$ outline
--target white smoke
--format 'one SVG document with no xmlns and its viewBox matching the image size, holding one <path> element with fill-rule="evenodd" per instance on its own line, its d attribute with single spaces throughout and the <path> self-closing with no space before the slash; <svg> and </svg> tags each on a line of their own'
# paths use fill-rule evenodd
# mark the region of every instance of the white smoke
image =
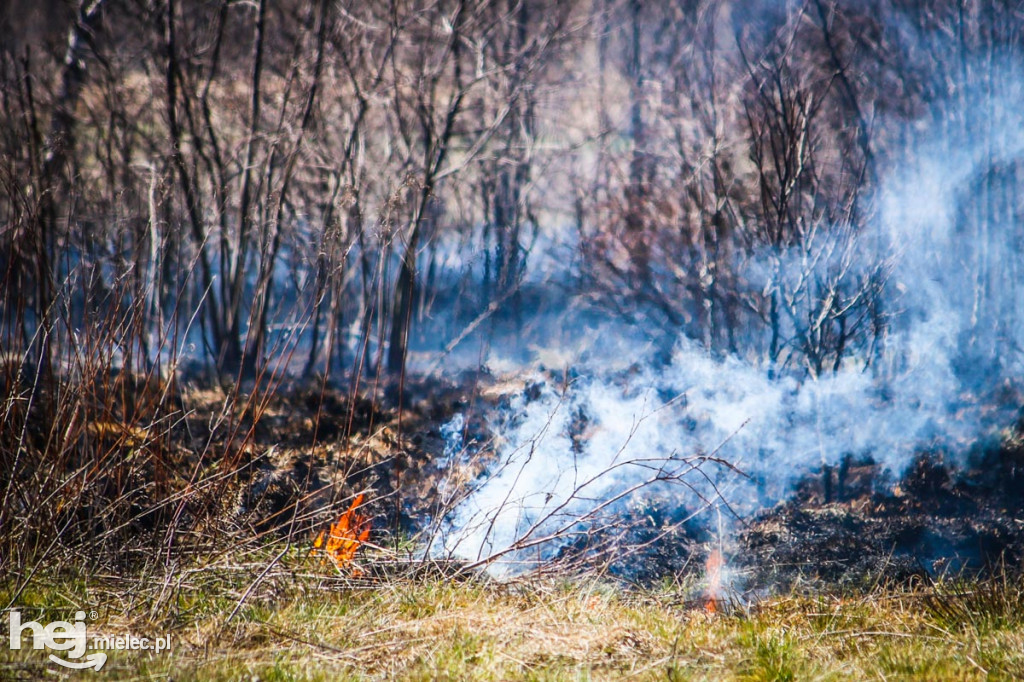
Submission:
<svg viewBox="0 0 1024 682">
<path fill-rule="evenodd" d="M 668 363 L 626 355 L 633 368 L 622 371 L 622 353 L 591 352 L 572 368 L 577 376 L 566 383 L 538 373 L 539 389 L 513 396 L 491 425 L 500 438 L 493 466 L 451 517 L 444 550 L 471 561 L 507 553 L 513 571 L 530 557 L 550 558 L 586 523 L 592 510 L 613 511 L 601 505 L 662 472 L 688 472 L 679 497 L 694 508 L 713 505 L 717 492 L 739 513 L 749 513 L 786 495 L 794 481 L 825 465 L 837 465 L 845 455 L 868 456 L 898 476 L 922 449 L 962 451 L 987 430 L 1007 425 L 1016 406 L 992 404 L 984 396 L 1020 371 L 1024 298 L 1016 295 L 1016 282 L 1002 281 L 1021 258 L 1017 224 L 992 214 L 983 223 L 984 234 L 962 229 L 960 217 L 976 183 L 984 183 L 993 166 L 1014 164 L 1024 149 L 1024 118 L 1009 106 L 988 106 L 1001 114 L 978 144 L 964 145 L 959 137 L 916 145 L 913 165 L 895 164 L 877 200 L 877 218 L 855 241 L 864 268 L 886 257 L 894 262 L 887 288 L 893 323 L 880 358 L 853 358 L 836 371 L 813 379 L 744 357 L 715 357 L 688 339 L 679 339 Z M 701 472 L 687 470 L 692 458 L 711 454 L 724 459 L 750 478 L 710 461 L 701 464 Z M 988 355 L 964 355 L 968 344 Z M 753 263 L 750 276 L 762 265 Z"/>
</svg>

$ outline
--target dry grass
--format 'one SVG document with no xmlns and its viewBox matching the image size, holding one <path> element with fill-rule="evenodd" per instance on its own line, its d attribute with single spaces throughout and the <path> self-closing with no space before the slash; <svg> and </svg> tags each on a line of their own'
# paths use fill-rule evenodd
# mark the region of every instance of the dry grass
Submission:
<svg viewBox="0 0 1024 682">
<path fill-rule="evenodd" d="M 1018 679 L 1024 675 L 1024 585 L 1018 580 L 950 584 L 914 589 L 878 588 L 862 594 L 772 597 L 709 615 L 693 598 L 695 585 L 679 584 L 649 591 L 627 590 L 593 579 L 499 583 L 401 575 L 355 581 L 319 573 L 324 570 L 296 549 L 274 564 L 224 562 L 177 571 L 175 580 L 36 576 L 15 602 L 27 615 L 54 619 L 80 607 L 98 612 L 88 633 L 173 634 L 171 653 L 112 653 L 103 674 L 112 679 L 287 680 L 370 679 L 743 679 L 747 680 L 946 679 Z M 36 651 L 0 652 L 0 679 L 36 679 L 45 674 L 63 674 Z M 13 594 L 9 584 L 0 597 Z"/>
</svg>

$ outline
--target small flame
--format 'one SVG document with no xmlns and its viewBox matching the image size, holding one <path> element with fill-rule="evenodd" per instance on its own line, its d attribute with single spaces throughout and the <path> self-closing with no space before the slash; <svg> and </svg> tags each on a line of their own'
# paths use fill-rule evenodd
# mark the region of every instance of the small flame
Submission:
<svg viewBox="0 0 1024 682">
<path fill-rule="evenodd" d="M 364 494 L 358 494 L 348 509 L 339 518 L 337 522 L 331 525 L 329 533 L 325 539 L 325 532 L 321 530 L 313 543 L 312 553 L 322 549 L 331 559 L 339 570 L 347 567 L 352 562 L 359 547 L 368 540 L 370 532 L 370 518 L 356 511 L 362 503 L 364 498 Z M 358 569 L 352 573 L 360 573 Z"/>
<path fill-rule="evenodd" d="M 717 613 L 719 609 L 718 602 L 721 589 L 722 570 L 724 565 L 724 557 L 719 549 L 714 549 L 709 555 L 706 561 L 706 570 L 707 582 L 706 595 L 704 607 L 706 612 L 710 614 Z"/>
</svg>

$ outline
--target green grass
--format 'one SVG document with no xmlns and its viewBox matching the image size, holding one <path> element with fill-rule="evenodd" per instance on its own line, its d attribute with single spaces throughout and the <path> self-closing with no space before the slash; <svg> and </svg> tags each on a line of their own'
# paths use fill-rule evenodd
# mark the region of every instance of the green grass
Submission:
<svg viewBox="0 0 1024 682">
<path fill-rule="evenodd" d="M 75 576 L 39 571 L 15 602 L 28 618 L 69 618 L 76 608 L 97 612 L 89 631 L 174 636 L 170 653 L 113 652 L 97 679 L 296 680 L 373 679 L 681 680 L 1018 679 L 1024 677 L 1024 583 L 1006 578 L 980 583 L 956 582 L 924 588 L 874 588 L 858 594 L 779 595 L 710 614 L 693 601 L 690 588 L 667 586 L 650 591 L 626 590 L 593 580 L 493 584 L 437 578 L 346 581 L 295 554 L 266 574 L 258 563 L 213 565 L 142 580 Z M 41 651 L 0 649 L 0 679 L 57 679 L 83 675 L 57 669 Z M 19 582 L 0 583 L 0 597 L 6 605 Z M 246 592 L 246 600 L 229 622 L 228 618 Z"/>
</svg>

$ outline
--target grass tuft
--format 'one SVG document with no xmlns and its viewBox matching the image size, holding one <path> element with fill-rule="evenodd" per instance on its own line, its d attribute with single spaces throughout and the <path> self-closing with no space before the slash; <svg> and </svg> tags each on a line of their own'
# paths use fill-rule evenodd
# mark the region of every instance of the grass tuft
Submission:
<svg viewBox="0 0 1024 682">
<path fill-rule="evenodd" d="M 680 598 L 685 581 L 642 591 L 582 577 L 573 581 L 528 580 L 499 584 L 482 579 L 458 580 L 416 571 L 358 583 L 325 571 L 300 550 L 284 556 L 270 572 L 265 570 L 275 551 L 258 559 L 254 553 L 246 563 L 213 562 L 180 570 L 181 579 L 169 585 L 154 576 L 128 578 L 67 574 L 55 569 L 39 571 L 21 590 L 15 604 L 27 617 L 64 618 L 76 608 L 94 609 L 99 617 L 88 624 L 91 633 L 171 634 L 174 643 L 170 653 L 111 652 L 107 672 L 110 679 L 291 680 L 374 679 L 692 680 L 1019 679 L 1024 673 L 1024 625 L 1020 614 L 1021 584 L 1008 574 L 987 582 L 958 581 L 911 588 L 881 586 L 857 593 L 781 594 L 709 614 L 693 600 Z M 36 679 L 63 675 L 37 651 L 0 649 L 0 679 Z M 16 579 L 0 586 L 0 595 L 9 598 L 22 586 Z M 249 589 L 260 574 L 265 580 L 255 589 Z M 246 592 L 250 596 L 240 609 L 235 607 Z"/>
</svg>

